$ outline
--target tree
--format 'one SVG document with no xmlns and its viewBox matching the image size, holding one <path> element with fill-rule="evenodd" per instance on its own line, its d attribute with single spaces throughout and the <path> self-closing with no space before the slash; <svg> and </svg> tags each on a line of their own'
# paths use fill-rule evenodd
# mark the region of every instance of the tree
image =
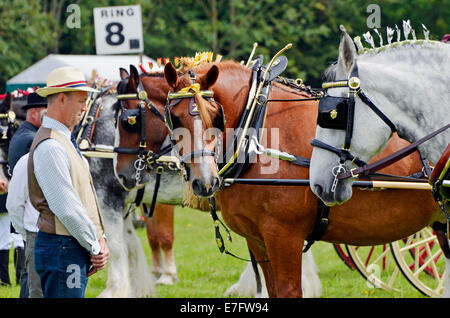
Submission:
<svg viewBox="0 0 450 318">
<path fill-rule="evenodd" d="M 381 33 L 385 34 L 386 26 L 402 25 L 402 20 L 410 19 L 419 38 L 422 23 L 428 27 L 432 39 L 440 40 L 444 34 L 449 33 L 450 0 L 386 0 L 382 1 L 364 0 L 359 1 L 347 0 L 222 0 L 98 0 L 94 1 L 68 0 L 3 0 L 0 4 L 0 52 L 2 59 L 0 66 L 0 89 L 4 88 L 5 81 L 49 53 L 76 54 L 95 54 L 95 39 L 93 19 L 93 8 L 97 7 L 136 4 L 140 4 L 142 9 L 145 54 L 154 57 L 190 56 L 200 51 L 213 51 L 228 59 L 247 60 L 254 42 L 258 42 L 257 55 L 263 54 L 267 63 L 274 54 L 288 43 L 292 43 L 293 47 L 284 53 L 290 61 L 283 75 L 292 78 L 302 77 L 308 84 L 316 87 L 320 86 L 322 73 L 337 56 L 340 38 L 339 25 L 344 24 L 351 37 L 360 36 L 368 30 L 368 6 L 379 6 L 380 12 Z M 69 15 L 67 8 L 72 4 L 79 5 L 81 15 L 80 28 L 69 28 L 66 22 Z"/>
<path fill-rule="evenodd" d="M 42 12 L 39 1 L 19 0 L 4 0 L 0 2 L 0 55 L 1 59 L 0 66 L 0 91 L 4 90 L 6 81 L 13 76 L 17 74 L 33 63 L 46 56 L 47 53 L 46 48 L 50 43 L 51 39 L 51 32 L 46 25 L 47 18 L 46 14 Z"/>
</svg>

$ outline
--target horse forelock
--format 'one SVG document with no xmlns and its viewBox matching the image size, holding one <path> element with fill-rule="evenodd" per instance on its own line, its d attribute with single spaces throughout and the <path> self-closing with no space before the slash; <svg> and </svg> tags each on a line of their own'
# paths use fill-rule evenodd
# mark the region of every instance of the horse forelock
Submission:
<svg viewBox="0 0 450 318">
<path fill-rule="evenodd" d="M 202 120 L 207 128 L 211 128 L 213 127 L 212 114 L 216 114 L 218 113 L 218 109 L 214 106 L 213 107 L 212 103 L 203 98 L 200 94 L 195 94 L 194 98 L 197 105 L 197 109 L 199 110 L 200 116 Z"/>
</svg>

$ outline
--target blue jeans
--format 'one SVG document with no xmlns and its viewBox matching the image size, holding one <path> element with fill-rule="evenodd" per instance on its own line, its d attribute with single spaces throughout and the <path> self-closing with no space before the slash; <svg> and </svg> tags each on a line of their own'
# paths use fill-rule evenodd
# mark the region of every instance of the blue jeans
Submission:
<svg viewBox="0 0 450 318">
<path fill-rule="evenodd" d="M 39 231 L 36 238 L 34 254 L 35 260 L 35 268 L 41 280 L 42 291 L 45 298 L 84 298 L 88 279 L 86 275 L 90 266 L 90 257 L 88 252 L 79 244 L 75 238 L 69 236 L 50 234 Z"/>
</svg>

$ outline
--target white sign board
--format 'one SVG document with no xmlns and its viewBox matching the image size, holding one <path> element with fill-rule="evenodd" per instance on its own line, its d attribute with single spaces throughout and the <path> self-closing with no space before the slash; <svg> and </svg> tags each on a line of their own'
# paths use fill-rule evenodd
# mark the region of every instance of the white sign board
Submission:
<svg viewBox="0 0 450 318">
<path fill-rule="evenodd" d="M 94 17 L 96 48 L 96 55 L 107 54 L 139 53 L 143 52 L 143 37 L 141 11 L 140 5 L 132 5 L 128 6 L 101 7 L 93 9 Z"/>
</svg>

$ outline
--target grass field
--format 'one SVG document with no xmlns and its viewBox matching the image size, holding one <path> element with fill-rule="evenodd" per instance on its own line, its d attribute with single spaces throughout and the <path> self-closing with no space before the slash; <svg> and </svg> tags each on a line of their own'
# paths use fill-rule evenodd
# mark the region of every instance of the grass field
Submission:
<svg viewBox="0 0 450 318">
<path fill-rule="evenodd" d="M 179 280 L 174 286 L 157 286 L 157 297 L 164 298 L 215 298 L 222 297 L 227 288 L 238 281 L 240 275 L 246 266 L 245 262 L 219 252 L 215 240 L 213 223 L 209 214 L 186 208 L 177 207 L 175 214 L 175 254 Z M 315 260 L 319 268 L 319 276 L 322 282 L 323 290 L 322 298 L 408 298 L 425 297 L 417 291 L 402 277 L 398 277 L 401 292 L 389 292 L 371 287 L 356 270 L 350 270 L 338 256 L 331 244 L 324 242 L 317 242 L 312 248 Z M 104 289 L 108 271 L 104 270 L 90 277 L 85 297 L 91 298 L 95 297 Z M 244 239 L 236 234 L 232 233 L 233 243 L 225 241 L 226 247 L 236 255 L 248 258 L 248 252 Z M 0 285 L 0 298 L 17 298 L 20 290 L 19 286 L 6 287 Z M 137 232 L 142 241 L 149 264 L 151 260 L 151 253 L 144 228 L 138 228 Z M 14 269 L 11 250 L 10 259 L 10 276 L 14 278 Z M 225 231 L 221 228 L 222 235 L 225 239 Z"/>
</svg>

